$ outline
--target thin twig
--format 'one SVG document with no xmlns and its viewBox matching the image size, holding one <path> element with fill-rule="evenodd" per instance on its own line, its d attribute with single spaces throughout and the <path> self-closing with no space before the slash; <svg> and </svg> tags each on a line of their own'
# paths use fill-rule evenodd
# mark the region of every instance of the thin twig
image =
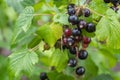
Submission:
<svg viewBox="0 0 120 80">
<path fill-rule="evenodd" d="M 62 48 L 63 44 L 63 39 L 61 35 L 61 49 L 63 52 L 63 46 Z"/>
</svg>

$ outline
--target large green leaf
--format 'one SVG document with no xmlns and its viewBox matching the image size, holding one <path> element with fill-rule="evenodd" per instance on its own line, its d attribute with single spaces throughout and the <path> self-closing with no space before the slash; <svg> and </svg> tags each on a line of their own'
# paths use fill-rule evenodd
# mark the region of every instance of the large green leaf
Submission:
<svg viewBox="0 0 120 80">
<path fill-rule="evenodd" d="M 63 51 L 65 52 L 58 50 L 60 49 L 56 49 L 53 53 L 50 59 L 51 60 L 51 64 L 49 65 L 54 66 L 55 66 L 57 71 L 59 72 L 63 70 L 66 66 L 68 61 L 68 56 L 67 51 Z"/>
<path fill-rule="evenodd" d="M 85 77 L 84 76 L 83 80 L 90 80 L 98 74 L 98 67 L 97 66 L 93 61 L 90 56 L 84 61 L 81 61 L 80 59 L 79 64 L 80 66 L 84 66 L 86 70 Z"/>
<path fill-rule="evenodd" d="M 24 10 L 19 16 L 17 20 L 15 25 L 15 29 L 13 33 L 12 44 L 15 44 L 17 41 L 18 40 L 22 38 L 24 38 L 25 35 L 22 35 L 22 34 L 27 32 L 29 29 L 30 28 L 33 17 L 34 10 L 33 7 L 29 6 L 30 7 L 26 7 Z"/>
<path fill-rule="evenodd" d="M 31 6 L 35 4 L 35 0 L 21 0 L 20 4 L 21 2 L 21 6 L 22 4 L 25 8 L 27 6 Z"/>
<path fill-rule="evenodd" d="M 68 0 L 53 0 L 55 5 L 58 7 L 62 6 L 61 5 L 61 4 L 64 5 L 68 4 Z"/>
<path fill-rule="evenodd" d="M 99 41 L 105 41 L 107 46 L 111 48 L 118 49 L 120 48 L 120 40 L 119 42 L 120 38 L 120 34 L 119 36 L 120 32 L 120 22 L 119 22 L 117 14 L 112 10 L 110 8 L 108 11 L 107 9 L 106 15 L 107 16 L 103 17 L 102 18 L 99 22 L 97 26 L 96 36 Z"/>
<path fill-rule="evenodd" d="M 48 73 L 48 76 L 50 80 L 64 80 L 62 79 L 67 80 L 76 80 L 71 76 L 69 76 L 62 73 L 59 73 L 55 71 L 52 71 Z"/>
<path fill-rule="evenodd" d="M 40 59 L 43 63 L 49 66 L 54 66 L 57 71 L 60 72 L 66 67 L 68 60 L 68 56 L 67 51 L 62 51 L 58 49 L 52 49 L 45 51 L 41 54 L 45 56 L 41 56 Z"/>
<path fill-rule="evenodd" d="M 61 23 L 61 24 L 68 25 L 69 24 L 68 19 L 68 15 L 64 13 L 59 13 L 55 15 L 53 19 L 55 23 L 56 22 Z"/>
<path fill-rule="evenodd" d="M 37 37 L 36 35 L 28 45 L 29 48 L 32 48 L 38 45 L 41 41 L 41 37 L 37 35 Z"/>
<path fill-rule="evenodd" d="M 91 10 L 93 19 L 97 19 L 98 20 L 100 16 L 101 15 L 96 14 L 98 13 L 102 15 L 103 15 L 107 12 L 106 11 L 109 7 L 108 8 L 107 4 L 105 4 L 103 0 L 91 0 L 90 4 L 88 5 Z M 94 11 L 95 11 L 95 12 L 94 13 Z"/>
<path fill-rule="evenodd" d="M 36 53 L 31 51 L 25 50 L 20 50 L 22 51 L 17 51 L 12 53 L 9 57 L 10 62 L 9 63 L 9 68 L 12 73 L 15 74 L 16 77 L 18 77 L 22 71 L 29 73 L 31 73 L 34 67 L 35 63 L 39 62 L 38 61 L 38 57 Z"/>
<path fill-rule="evenodd" d="M 49 46 L 52 47 L 53 47 L 57 40 L 61 38 L 63 32 L 62 27 L 62 26 L 58 24 L 54 24 L 54 23 L 50 25 L 47 24 L 40 27 L 37 32 L 38 35 L 41 36 L 42 40 L 43 38 L 45 42 L 48 43 Z"/>
<path fill-rule="evenodd" d="M 102 74 L 98 76 L 91 80 L 114 80 L 110 75 L 106 74 Z"/>
</svg>

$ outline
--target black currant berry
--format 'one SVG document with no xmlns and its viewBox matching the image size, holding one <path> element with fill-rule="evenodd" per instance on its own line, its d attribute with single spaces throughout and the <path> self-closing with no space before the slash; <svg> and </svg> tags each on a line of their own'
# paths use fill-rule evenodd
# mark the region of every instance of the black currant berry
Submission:
<svg viewBox="0 0 120 80">
<path fill-rule="evenodd" d="M 40 75 L 40 80 L 48 80 L 48 77 L 46 73 L 44 72 L 43 71 Z"/>
<path fill-rule="evenodd" d="M 74 8 L 69 8 L 68 11 L 69 16 L 70 15 L 74 15 L 76 11 L 75 10 Z"/>
<path fill-rule="evenodd" d="M 92 23 L 88 23 L 86 27 L 86 31 L 90 33 L 93 32 L 95 32 L 96 28 L 94 24 Z"/>
<path fill-rule="evenodd" d="M 70 47 L 71 46 L 74 44 L 74 39 L 70 37 L 68 38 L 67 39 L 67 43 Z"/>
<path fill-rule="evenodd" d="M 72 58 L 73 59 L 69 59 L 68 64 L 68 66 L 73 67 L 75 67 L 77 64 L 77 60 Z"/>
<path fill-rule="evenodd" d="M 118 0 L 110 0 L 111 3 L 118 3 L 120 1 Z"/>
<path fill-rule="evenodd" d="M 75 36 L 80 36 L 81 35 L 81 31 L 79 30 L 77 29 L 79 28 L 74 28 L 72 31 L 72 35 Z"/>
<path fill-rule="evenodd" d="M 81 29 L 86 27 L 87 25 L 87 24 L 84 20 L 80 20 L 77 27 L 79 28 L 77 29 Z"/>
<path fill-rule="evenodd" d="M 77 52 L 75 47 L 70 47 L 69 50 L 71 54 L 76 54 Z"/>
<path fill-rule="evenodd" d="M 104 0 L 105 3 L 110 3 L 110 0 Z"/>
<path fill-rule="evenodd" d="M 68 17 L 68 21 L 73 25 L 74 25 L 78 23 L 78 17 L 75 15 L 71 15 Z"/>
<path fill-rule="evenodd" d="M 66 28 L 64 32 L 64 33 L 66 37 L 70 37 L 72 33 L 71 29 L 70 28 Z"/>
<path fill-rule="evenodd" d="M 78 54 L 78 58 L 82 60 L 86 59 L 88 56 L 88 52 L 85 50 L 80 50 Z"/>
<path fill-rule="evenodd" d="M 116 12 L 120 9 L 114 6 L 111 6 L 113 7 L 109 7 Z"/>
<path fill-rule="evenodd" d="M 89 38 L 85 36 L 83 36 L 83 43 L 85 44 L 89 44 L 91 42 L 91 38 Z"/>
<path fill-rule="evenodd" d="M 75 4 L 69 4 L 67 7 L 67 9 L 74 8 L 75 8 Z"/>
<path fill-rule="evenodd" d="M 90 15 L 91 14 L 89 9 L 85 9 L 83 10 L 83 14 L 85 17 L 89 17 Z"/>
<path fill-rule="evenodd" d="M 76 69 L 76 74 L 80 76 L 84 74 L 85 72 L 85 68 L 81 66 Z"/>
</svg>

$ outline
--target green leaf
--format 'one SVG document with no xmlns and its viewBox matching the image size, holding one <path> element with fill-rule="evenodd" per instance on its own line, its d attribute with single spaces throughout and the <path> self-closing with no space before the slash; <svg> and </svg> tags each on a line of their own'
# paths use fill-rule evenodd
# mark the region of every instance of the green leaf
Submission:
<svg viewBox="0 0 120 80">
<path fill-rule="evenodd" d="M 48 73 L 47 74 L 50 80 L 63 80 L 61 79 L 68 80 L 76 80 L 71 76 L 69 76 L 62 73 L 59 73 L 55 71 L 52 71 Z"/>
<path fill-rule="evenodd" d="M 107 65 L 108 70 L 110 68 L 112 68 L 116 65 L 117 59 L 114 54 L 113 55 L 111 51 L 112 50 L 106 49 L 99 49 L 104 56 L 103 60 L 104 58 L 104 62 L 103 62 L 106 67 Z M 116 51 L 112 52 L 114 53 Z M 108 61 L 109 61 L 109 62 L 108 63 Z M 106 63 L 107 63 L 107 64 L 106 65 Z"/>
<path fill-rule="evenodd" d="M 51 60 L 51 64 L 49 65 L 54 66 L 55 66 L 55 67 L 58 72 L 60 72 L 66 67 L 68 60 L 68 56 L 67 51 L 62 52 L 64 51 L 60 51 L 60 49 L 56 49 L 53 53 L 50 59 Z"/>
<path fill-rule="evenodd" d="M 24 10 L 19 16 L 17 20 L 15 25 L 15 29 L 13 34 L 12 43 L 13 44 L 17 41 L 15 40 L 19 40 L 21 38 L 18 39 L 19 36 L 20 38 L 21 34 L 22 32 L 22 34 L 27 32 L 29 29 L 30 28 L 33 17 L 34 10 L 33 7 L 29 6 L 28 8 L 27 6 Z M 23 39 L 23 36 L 22 37 Z"/>
<path fill-rule="evenodd" d="M 114 80 L 110 75 L 106 74 L 102 74 L 98 76 L 91 80 Z"/>
<path fill-rule="evenodd" d="M 93 61 L 90 56 L 84 61 L 79 60 L 81 61 L 79 61 L 79 65 L 84 66 L 86 70 L 85 77 L 82 79 L 86 80 L 89 80 L 96 76 L 98 72 L 98 67 L 97 66 Z"/>
<path fill-rule="evenodd" d="M 52 47 L 53 47 L 57 40 L 61 38 L 63 32 L 62 27 L 62 26 L 58 24 L 54 24 L 54 23 L 50 25 L 47 24 L 40 27 L 37 32 L 38 35 L 41 36 L 42 40 L 43 38 L 45 42 L 48 43 L 49 46 Z"/>
<path fill-rule="evenodd" d="M 23 7 L 29 6 L 33 6 L 35 4 L 35 0 L 23 0 L 19 3 L 21 3 L 21 5 L 25 6 Z"/>
<path fill-rule="evenodd" d="M 25 8 L 20 4 L 21 0 L 5 0 L 7 4 L 13 7 L 18 13 L 23 12 L 21 11 Z"/>
<path fill-rule="evenodd" d="M 28 45 L 29 48 L 32 48 L 36 46 L 40 43 L 41 39 L 41 37 L 39 36 L 35 36 L 32 40 Z"/>
<path fill-rule="evenodd" d="M 118 19 L 117 15 L 113 10 L 109 9 L 108 11 L 107 9 L 106 15 L 107 16 L 103 17 L 102 18 L 99 22 L 97 26 L 96 36 L 99 41 L 106 41 L 106 45 L 111 48 L 118 49 L 120 48 L 120 40 L 119 42 L 120 38 L 120 35 L 119 37 L 120 31 L 120 23 Z"/>
<path fill-rule="evenodd" d="M 8 74 L 9 76 L 8 72 L 7 67 L 8 69 L 8 58 L 6 57 L 4 57 L 0 55 L 0 79 L 3 80 L 10 80 L 7 78 L 9 78 Z"/>
<path fill-rule="evenodd" d="M 21 72 L 22 74 L 22 71 L 29 73 L 31 73 L 34 67 L 34 66 L 38 61 L 38 57 L 36 53 L 31 51 L 25 50 L 20 50 L 22 51 L 17 51 L 12 53 L 9 57 L 10 62 L 9 63 L 9 68 L 12 73 L 15 74 L 16 77 L 20 75 Z"/>
<path fill-rule="evenodd" d="M 107 9 L 109 9 L 109 5 L 108 7 L 107 4 L 105 4 L 103 0 L 92 0 L 89 5 L 88 5 L 90 9 L 94 10 L 94 11 L 103 15 L 104 14 L 105 14 Z M 93 12 L 92 15 L 93 19 L 95 19 L 99 20 L 100 16 Z M 92 12 L 92 11 L 91 10 L 91 12 Z"/>
<path fill-rule="evenodd" d="M 64 13 L 59 13 L 55 15 L 53 19 L 54 22 L 57 22 L 62 24 L 67 25 L 69 24 L 68 19 L 68 15 Z"/>
<path fill-rule="evenodd" d="M 88 37 L 94 37 L 95 35 L 95 33 L 91 33 L 87 32 L 84 28 L 82 31 L 82 34 Z"/>
<path fill-rule="evenodd" d="M 52 23 L 50 26 L 54 35 L 55 35 L 55 37 L 57 40 L 60 39 L 63 33 L 63 30 L 61 25 L 59 24 Z"/>
<path fill-rule="evenodd" d="M 50 66 L 54 66 L 57 71 L 60 72 L 66 67 L 68 60 L 68 56 L 67 51 L 60 51 L 62 50 L 52 48 L 52 49 L 44 51 L 43 53 L 42 51 L 42 54 L 40 58 L 41 61 L 45 64 Z M 43 55 L 45 56 L 42 56 Z"/>
<path fill-rule="evenodd" d="M 61 5 L 61 4 L 64 5 L 68 4 L 68 0 L 53 0 L 55 5 L 58 7 L 62 6 Z"/>
</svg>

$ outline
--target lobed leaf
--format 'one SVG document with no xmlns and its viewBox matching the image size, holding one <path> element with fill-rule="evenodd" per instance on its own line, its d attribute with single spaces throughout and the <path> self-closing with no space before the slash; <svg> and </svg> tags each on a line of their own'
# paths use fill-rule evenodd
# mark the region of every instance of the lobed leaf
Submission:
<svg viewBox="0 0 120 80">
<path fill-rule="evenodd" d="M 113 10 L 109 9 L 108 9 L 106 13 L 106 15 L 107 16 L 103 17 L 102 18 L 99 22 L 97 26 L 96 36 L 99 41 L 105 41 L 107 46 L 111 48 L 118 49 L 120 48 L 120 40 L 119 42 L 120 38 L 120 35 L 119 37 L 120 31 L 120 23 L 118 19 L 117 15 Z"/>
<path fill-rule="evenodd" d="M 35 64 L 38 62 L 38 57 L 36 53 L 31 51 L 25 50 L 20 50 L 22 51 L 17 51 L 12 53 L 9 57 L 9 68 L 11 72 L 15 74 L 16 77 L 20 75 L 19 74 L 23 71 L 28 72 L 26 73 L 31 73 L 33 69 Z"/>
<path fill-rule="evenodd" d="M 12 44 L 14 44 L 20 39 L 24 37 L 26 35 L 22 35 L 20 34 L 26 33 L 29 29 L 30 28 L 33 17 L 34 11 L 33 7 L 29 6 L 30 7 L 26 7 L 24 10 L 19 16 L 17 20 L 15 25 L 15 29 L 13 33 Z"/>
</svg>

